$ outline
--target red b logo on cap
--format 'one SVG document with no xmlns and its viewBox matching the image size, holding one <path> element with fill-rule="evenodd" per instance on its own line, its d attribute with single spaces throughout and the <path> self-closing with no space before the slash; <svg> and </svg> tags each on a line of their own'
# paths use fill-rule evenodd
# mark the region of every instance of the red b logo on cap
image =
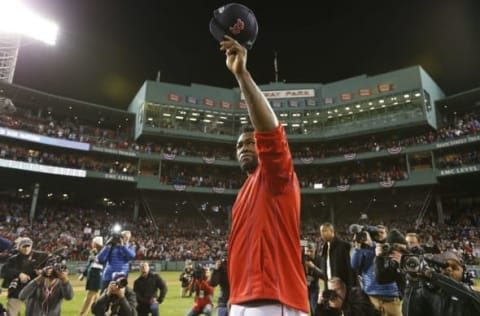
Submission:
<svg viewBox="0 0 480 316">
<path fill-rule="evenodd" d="M 235 24 L 231 27 L 229 27 L 229 29 L 231 33 L 236 35 L 240 33 L 245 27 L 245 23 L 239 18 L 238 18 Z"/>
</svg>

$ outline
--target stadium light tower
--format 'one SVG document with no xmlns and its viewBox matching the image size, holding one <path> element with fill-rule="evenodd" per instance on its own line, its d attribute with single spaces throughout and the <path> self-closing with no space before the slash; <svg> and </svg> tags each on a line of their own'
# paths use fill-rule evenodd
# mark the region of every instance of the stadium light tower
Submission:
<svg viewBox="0 0 480 316">
<path fill-rule="evenodd" d="M 54 23 L 37 15 L 26 7 L 18 0 L 0 0 L 0 80 L 12 83 L 20 45 L 21 36 L 26 36 L 46 43 L 54 46 L 58 31 L 58 26 Z"/>
</svg>

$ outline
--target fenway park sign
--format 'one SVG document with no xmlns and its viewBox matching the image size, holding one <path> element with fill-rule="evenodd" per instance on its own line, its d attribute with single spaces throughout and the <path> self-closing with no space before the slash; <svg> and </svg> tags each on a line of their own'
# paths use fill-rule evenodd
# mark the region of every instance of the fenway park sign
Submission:
<svg viewBox="0 0 480 316">
<path fill-rule="evenodd" d="M 266 98 L 269 99 L 285 99 L 298 98 L 315 97 L 315 90 L 313 89 L 299 89 L 295 90 L 282 90 L 262 91 Z M 243 100 L 245 99 L 243 93 L 241 95 L 241 99 Z"/>
</svg>

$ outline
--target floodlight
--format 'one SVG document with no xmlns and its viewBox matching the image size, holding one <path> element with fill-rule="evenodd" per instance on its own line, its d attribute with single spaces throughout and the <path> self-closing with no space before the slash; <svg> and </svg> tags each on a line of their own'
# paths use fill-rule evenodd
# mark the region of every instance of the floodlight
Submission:
<svg viewBox="0 0 480 316">
<path fill-rule="evenodd" d="M 2 17 L 0 20 L 0 32 L 20 34 L 42 41 L 50 45 L 55 45 L 58 29 L 58 25 L 53 22 L 39 16 L 34 13 L 27 8 L 18 0 L 2 0 Z"/>
</svg>

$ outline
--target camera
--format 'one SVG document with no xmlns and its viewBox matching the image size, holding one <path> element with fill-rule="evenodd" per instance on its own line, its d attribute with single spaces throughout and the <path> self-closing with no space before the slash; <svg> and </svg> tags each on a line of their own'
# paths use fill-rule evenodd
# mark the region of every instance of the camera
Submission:
<svg viewBox="0 0 480 316">
<path fill-rule="evenodd" d="M 127 286 L 128 284 L 128 279 L 125 277 L 120 277 L 114 281 L 118 288 L 123 288 Z"/>
<path fill-rule="evenodd" d="M 206 277 L 206 273 L 205 269 L 202 265 L 198 264 L 195 268 L 193 272 L 193 278 L 199 280 L 204 280 Z"/>
<path fill-rule="evenodd" d="M 112 228 L 110 233 L 110 237 L 107 239 L 106 244 L 112 246 L 112 247 L 117 245 L 121 244 L 122 238 L 123 238 L 121 232 L 122 229 L 120 225 L 119 224 L 115 224 Z"/>
<path fill-rule="evenodd" d="M 361 247 L 367 247 L 369 246 L 365 243 L 368 241 L 368 233 L 373 241 L 374 240 L 375 240 L 378 235 L 378 229 L 374 226 L 370 226 L 366 225 L 366 226 L 358 224 L 351 224 L 349 227 L 349 232 L 354 235 L 353 240 L 361 244 Z"/>
<path fill-rule="evenodd" d="M 337 296 L 336 292 L 332 290 L 327 289 L 322 292 L 322 298 L 324 301 L 328 301 L 336 298 Z"/>
<path fill-rule="evenodd" d="M 42 276 L 47 277 L 53 277 L 57 276 L 57 273 L 62 273 L 66 271 L 67 271 L 67 266 L 65 261 L 63 257 L 59 255 L 52 255 L 47 258 L 47 259 L 44 266 L 41 271 Z"/>
<path fill-rule="evenodd" d="M 448 263 L 439 261 L 435 259 L 433 254 L 413 253 L 409 253 L 407 254 L 403 254 L 401 259 L 400 266 L 401 271 L 408 274 L 413 275 L 417 275 L 421 274 L 426 270 L 433 270 L 439 272 L 447 267 L 448 267 Z"/>
</svg>

